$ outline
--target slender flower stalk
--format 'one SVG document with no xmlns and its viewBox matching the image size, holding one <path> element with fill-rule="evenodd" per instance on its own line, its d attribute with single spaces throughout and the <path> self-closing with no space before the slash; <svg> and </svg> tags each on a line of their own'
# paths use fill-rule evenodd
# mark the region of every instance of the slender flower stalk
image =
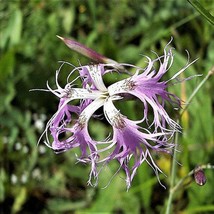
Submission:
<svg viewBox="0 0 214 214">
<path fill-rule="evenodd" d="M 156 56 L 155 60 L 146 57 L 148 65 L 144 68 L 128 64 L 115 62 L 78 43 L 71 40 L 58 37 L 64 41 L 67 46 L 98 62 L 98 64 L 80 66 L 75 68 L 68 74 L 67 83 L 64 87 L 60 86 L 58 82 L 60 71 L 63 65 L 57 70 L 55 80 L 56 84 L 56 88 L 52 89 L 47 82 L 47 89 L 59 98 L 59 103 L 58 109 L 47 124 L 42 136 L 46 136 L 45 144 L 57 153 L 67 151 L 74 148 L 80 148 L 80 156 L 76 158 L 80 162 L 91 164 L 91 171 L 89 177 L 88 184 L 92 185 L 94 180 L 96 185 L 100 171 L 97 167 L 102 166 L 101 169 L 111 161 L 117 160 L 119 164 L 119 168 L 124 170 L 126 177 L 126 184 L 129 189 L 139 166 L 145 162 L 149 164 L 157 176 L 162 172 L 156 164 L 152 156 L 153 151 L 171 154 L 174 147 L 173 137 L 176 132 L 180 132 L 181 128 L 174 120 L 170 118 L 165 107 L 167 102 L 180 107 L 180 99 L 176 96 L 167 91 L 170 82 L 177 78 L 191 63 L 187 65 L 166 82 L 162 78 L 172 66 L 174 57 L 172 48 L 169 48 L 169 44 L 165 47 L 163 56 Z M 96 115 L 96 111 L 101 108 L 103 109 L 103 115 L 111 126 L 113 131 L 105 141 L 95 141 L 90 135 L 88 131 L 89 127 L 89 120 Z M 128 118 L 117 109 L 115 105 L 116 101 L 121 101 L 130 96 L 134 99 L 139 99 L 142 103 L 143 118 L 139 120 L 135 121 Z M 129 76 L 108 86 L 104 84 L 103 77 L 108 73 L 119 76 L 121 71 L 127 71 L 135 69 L 134 75 L 128 72 Z M 78 77 L 72 81 L 68 81 L 74 72 L 78 72 Z M 74 86 L 77 79 L 81 80 L 82 84 L 80 88 Z M 72 104 L 74 100 L 80 100 L 79 104 L 75 105 Z M 155 69 L 157 64 L 159 64 L 158 69 Z M 153 115 L 152 120 L 148 115 Z M 147 124 L 147 126 L 142 127 L 142 124 Z"/>
<path fill-rule="evenodd" d="M 171 213 L 172 205 L 173 198 L 175 193 L 179 188 L 184 179 L 186 178 L 185 176 L 183 180 L 182 178 L 175 186 L 176 170 L 176 150 L 178 138 L 178 134 L 176 132 L 175 140 L 175 144 L 174 153 L 172 161 L 172 167 L 171 171 L 169 196 L 167 201 L 166 204 L 166 214 L 170 214 Z M 195 96 L 197 93 L 211 76 L 214 75 L 214 67 L 212 67 L 205 77 L 201 82 L 195 89 L 187 101 L 187 105 L 182 109 L 180 111 L 180 117 L 182 116 L 189 106 L 189 104 Z M 187 177 L 195 172 L 195 170 L 194 170 L 187 175 Z M 205 167 L 203 166 L 202 168 L 207 168 Z M 214 166 L 211 167 L 209 168 L 214 168 L 212 167 Z"/>
</svg>

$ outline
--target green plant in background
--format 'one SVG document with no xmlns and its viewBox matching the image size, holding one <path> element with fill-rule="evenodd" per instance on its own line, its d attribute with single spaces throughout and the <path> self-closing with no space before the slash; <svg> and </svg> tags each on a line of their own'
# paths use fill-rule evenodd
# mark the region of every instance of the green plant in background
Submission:
<svg viewBox="0 0 214 214">
<path fill-rule="evenodd" d="M 87 64 L 91 62 L 61 45 L 55 35 L 67 35 L 106 56 L 119 62 L 127 62 L 145 68 L 145 60 L 140 60 L 139 54 L 148 54 L 152 50 L 161 55 L 161 51 L 172 35 L 174 39 L 172 45 L 175 49 L 175 56 L 174 65 L 168 74 L 167 80 L 185 64 L 184 49 L 188 50 L 192 59 L 200 58 L 181 78 L 185 78 L 199 74 L 205 75 L 213 66 L 214 57 L 213 26 L 186 1 L 119 1 L 113 0 L 105 2 L 91 1 L 39 1 L 9 1 L 1 2 L 0 17 L 1 38 L 0 43 L 1 52 L 0 67 L 0 98 L 1 102 L 0 111 L 1 116 L 0 149 L 1 153 L 0 206 L 4 213 L 29 213 L 33 210 L 38 213 L 71 213 L 156 213 L 165 212 L 164 204 L 168 199 L 168 192 L 170 188 L 170 157 L 163 155 L 153 154 L 159 166 L 168 177 L 160 176 L 161 181 L 168 189 L 161 188 L 150 168 L 144 164 L 139 168 L 129 192 L 125 192 L 125 186 L 121 179 L 125 175 L 121 171 L 106 189 L 102 189 L 113 175 L 117 167 L 117 163 L 112 162 L 100 175 L 98 188 L 92 188 L 86 185 L 89 167 L 75 163 L 75 155 L 78 151 L 55 155 L 42 144 L 35 146 L 47 120 L 56 110 L 56 100 L 47 94 L 28 92 L 33 88 L 45 88 L 44 83 L 47 78 L 53 86 L 54 78 L 54 72 L 58 67 L 57 60 L 63 60 L 68 61 L 76 66 Z M 176 160 L 183 166 L 177 166 L 174 172 L 175 185 L 191 171 L 197 165 L 209 163 L 213 164 L 213 78 L 209 78 L 190 103 L 180 119 L 183 128 L 182 135 L 178 136 L 179 147 Z M 213 170 L 206 170 L 207 183 L 202 187 L 188 183 L 189 179 L 185 179 L 172 197 L 173 213 L 180 211 L 184 213 L 213 212 L 213 191 L 212 184 Z M 202 77 L 198 77 L 192 80 L 170 88 L 170 92 L 179 95 L 186 102 L 201 81 Z M 99 121 L 90 121 L 91 135 L 97 140 L 105 139 L 112 129 Z M 127 116 L 135 120 L 139 118 L 140 110 L 140 103 L 126 100 L 126 106 L 118 102 L 121 113 L 128 112 Z M 212 1 L 198 1 L 212 17 L 214 5 Z M 110 75 L 104 80 L 109 85 L 116 80 Z M 66 78 L 69 67 L 65 67 L 62 73 L 62 80 Z"/>
</svg>

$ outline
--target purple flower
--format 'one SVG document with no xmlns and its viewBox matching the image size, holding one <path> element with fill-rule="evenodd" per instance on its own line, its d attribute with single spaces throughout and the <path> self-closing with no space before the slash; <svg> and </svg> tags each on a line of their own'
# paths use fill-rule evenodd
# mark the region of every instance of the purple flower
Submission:
<svg viewBox="0 0 214 214">
<path fill-rule="evenodd" d="M 59 103 L 58 110 L 49 121 L 44 132 L 46 139 L 45 143 L 51 148 L 57 152 L 63 152 L 78 147 L 80 150 L 80 156 L 76 158 L 80 162 L 91 164 L 91 170 L 88 183 L 93 185 L 92 180 L 97 181 L 99 173 L 98 166 L 104 166 L 113 160 L 119 161 L 119 168 L 123 169 L 126 175 L 126 180 L 127 188 L 129 188 L 138 168 L 143 162 L 147 162 L 152 168 L 157 175 L 161 171 L 155 163 L 152 157 L 152 152 L 163 152 L 171 154 L 172 149 L 174 145 L 172 141 L 174 133 L 180 131 L 180 127 L 168 114 L 165 108 L 165 104 L 169 102 L 180 106 L 180 99 L 167 91 L 168 82 L 174 79 L 190 65 L 187 65 L 169 80 L 165 82 L 162 78 L 172 65 L 173 59 L 172 49 L 167 46 L 164 50 L 164 55 L 153 60 L 146 57 L 148 65 L 144 68 L 128 64 L 117 63 L 108 59 L 106 64 L 101 63 L 77 67 L 68 75 L 66 87 L 61 87 L 58 82 L 58 78 L 62 65 L 56 73 L 56 89 L 52 89 L 47 83 L 48 90 L 59 98 Z M 93 140 L 88 131 L 89 120 L 95 113 L 101 106 L 103 109 L 103 115 L 112 127 L 113 133 L 104 141 L 97 141 Z M 142 105 L 143 119 L 136 121 L 131 120 L 125 116 L 115 107 L 114 102 L 126 98 L 130 98 L 135 99 L 140 99 Z M 120 75 L 121 71 L 135 70 L 134 75 L 129 72 L 129 77 L 114 83 L 107 87 L 104 83 L 103 76 L 110 72 L 115 75 Z M 85 50 L 88 57 L 91 54 L 96 57 L 96 52 L 90 52 L 90 49 L 86 49 L 78 43 L 78 48 Z M 60 38 L 70 47 L 76 44 L 71 40 Z M 79 78 L 82 83 L 81 88 L 74 87 L 74 82 Z M 78 72 L 78 77 L 72 81 L 68 80 L 73 72 Z M 76 105 L 71 104 L 73 100 L 79 100 L 80 103 Z M 98 55 L 98 62 L 102 61 L 102 56 Z M 150 120 L 148 116 L 152 114 L 154 119 Z M 158 62 L 160 68 L 154 69 Z M 148 125 L 142 127 L 142 123 Z"/>
</svg>

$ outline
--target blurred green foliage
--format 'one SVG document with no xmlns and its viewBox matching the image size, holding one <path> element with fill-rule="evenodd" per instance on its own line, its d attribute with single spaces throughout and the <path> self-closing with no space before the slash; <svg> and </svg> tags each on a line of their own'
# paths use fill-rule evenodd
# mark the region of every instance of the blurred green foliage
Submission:
<svg viewBox="0 0 214 214">
<path fill-rule="evenodd" d="M 72 38 L 103 54 L 117 61 L 144 66 L 144 60 L 140 54 L 152 56 L 151 49 L 161 55 L 164 47 L 173 35 L 172 46 L 176 48 L 173 68 L 168 73 L 169 77 L 184 66 L 187 61 L 187 49 L 192 60 L 199 58 L 184 74 L 182 78 L 201 73 L 205 76 L 214 64 L 214 27 L 205 19 L 186 1 L 127 0 L 91 1 L 78 0 L 74 1 L 44 0 L 1 0 L 0 5 L 0 47 L 1 51 L 0 68 L 0 153 L 0 208 L 3 213 L 138 213 L 161 213 L 164 209 L 164 203 L 168 196 L 168 189 L 164 190 L 159 184 L 152 170 L 145 163 L 140 167 L 130 190 L 126 192 L 123 171 L 113 176 L 118 167 L 116 162 L 101 173 L 98 188 L 93 188 L 86 185 L 90 167 L 75 163 L 75 151 L 70 151 L 64 154 L 56 155 L 42 144 L 37 146 L 37 142 L 42 132 L 44 124 L 57 109 L 57 100 L 48 93 L 34 92 L 28 92 L 34 88 L 45 88 L 46 80 L 54 81 L 55 70 L 59 67 L 58 60 L 68 61 L 74 65 L 90 63 L 89 60 L 68 49 L 55 35 Z M 210 78 L 197 95 L 182 118 L 183 134 L 179 136 L 179 148 L 178 161 L 183 165 L 178 167 L 177 181 L 198 164 L 213 163 L 214 155 L 213 125 L 214 121 L 213 117 L 214 95 L 213 78 Z M 213 171 L 207 171 L 207 183 L 203 188 L 192 183 L 180 189 L 174 200 L 174 213 L 214 213 Z M 186 101 L 202 78 L 197 77 L 179 85 L 174 86 L 169 89 Z M 90 131 L 95 138 L 104 138 L 106 128 L 104 124 L 94 121 Z M 157 162 L 168 176 L 170 168 L 170 157 L 155 154 Z M 210 13 L 214 15 L 214 0 L 201 0 L 200 2 Z M 127 116 L 137 117 L 136 105 L 128 102 L 126 110 Z M 160 176 L 161 180 L 168 188 L 169 184 L 169 177 Z M 103 189 L 112 177 L 114 177 L 107 188 Z"/>
</svg>

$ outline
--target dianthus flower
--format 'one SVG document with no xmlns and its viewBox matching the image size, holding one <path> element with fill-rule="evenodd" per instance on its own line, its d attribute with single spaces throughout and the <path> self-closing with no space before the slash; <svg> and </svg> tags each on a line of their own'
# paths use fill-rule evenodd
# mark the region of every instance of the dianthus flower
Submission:
<svg viewBox="0 0 214 214">
<path fill-rule="evenodd" d="M 162 78 L 173 64 L 173 49 L 166 45 L 163 56 L 158 56 L 154 59 L 147 58 L 147 66 L 143 68 L 128 64 L 118 63 L 102 56 L 80 44 L 71 40 L 60 37 L 67 46 L 88 56 L 95 59 L 96 64 L 87 65 L 76 67 L 68 74 L 67 83 L 64 87 L 60 86 L 58 79 L 61 68 L 64 64 L 56 71 L 56 88 L 52 89 L 47 83 L 48 90 L 58 97 L 59 101 L 58 109 L 46 126 L 44 133 L 46 137 L 45 143 L 57 153 L 64 152 L 77 147 L 80 149 L 80 156 L 76 158 L 80 162 L 91 164 L 91 171 L 89 177 L 88 183 L 92 185 L 92 181 L 98 179 L 99 172 L 97 167 L 100 165 L 104 166 L 113 160 L 118 160 L 120 168 L 124 170 L 126 177 L 126 182 L 127 188 L 129 188 L 138 168 L 143 162 L 147 162 L 152 168 L 157 176 L 161 171 L 152 158 L 152 151 L 169 153 L 170 155 L 174 145 L 172 141 L 174 133 L 180 131 L 180 127 L 168 114 L 165 108 L 167 102 L 180 106 L 180 99 L 167 91 L 168 83 L 185 70 L 190 65 L 187 65 L 179 71 L 168 81 L 164 81 Z M 89 135 L 89 122 L 90 118 L 96 116 L 96 111 L 102 107 L 103 114 L 108 122 L 112 127 L 112 132 L 106 140 L 102 141 L 96 141 Z M 143 118 L 139 120 L 135 121 L 122 114 L 115 106 L 116 101 L 122 101 L 128 98 L 141 100 L 142 106 Z M 130 75 L 126 78 L 115 82 L 108 86 L 105 85 L 103 78 L 108 72 L 114 75 L 120 75 L 123 71 Z M 78 72 L 78 77 L 71 81 L 69 79 L 74 72 Z M 81 80 L 81 87 L 75 87 L 74 81 Z M 77 105 L 71 104 L 75 100 L 81 101 Z M 134 73 L 128 72 L 134 69 Z M 152 120 L 148 116 L 152 114 Z M 147 123 L 146 127 L 141 125 Z M 159 65 L 157 69 L 156 63 Z"/>
</svg>

